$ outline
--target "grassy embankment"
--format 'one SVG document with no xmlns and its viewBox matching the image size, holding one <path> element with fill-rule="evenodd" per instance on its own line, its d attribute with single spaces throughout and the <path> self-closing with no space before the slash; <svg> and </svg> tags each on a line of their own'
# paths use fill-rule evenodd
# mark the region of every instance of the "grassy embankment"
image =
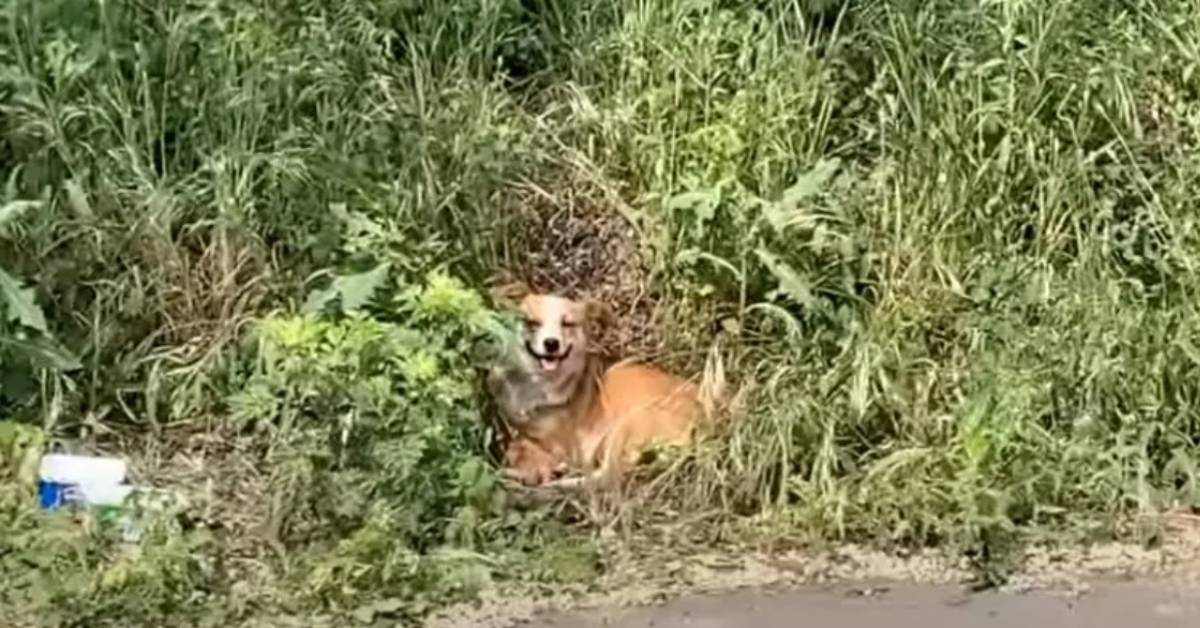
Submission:
<svg viewBox="0 0 1200 628">
<path fill-rule="evenodd" d="M 0 10 L 0 376 L 0 414 L 20 422 L 0 439 L 6 481 L 0 507 L 0 597 L 19 619 L 68 625 L 149 623 L 201 616 L 217 625 L 257 616 L 347 612 L 414 615 L 504 577 L 549 583 L 588 578 L 603 566 L 604 542 L 586 542 L 604 524 L 637 535 L 663 520 L 695 539 L 762 538 L 945 547 L 1001 564 L 1008 549 L 1030 541 L 1146 537 L 1161 510 L 1197 506 L 1200 388 L 1196 301 L 1200 183 L 1200 3 L 1186 1 L 686 2 L 350 2 L 14 0 Z M 582 511 L 515 509 L 487 465 L 471 352 L 494 318 L 481 294 L 498 270 L 532 279 L 542 288 L 599 293 L 624 314 L 613 345 L 725 382 L 738 403 L 708 442 L 669 463 L 630 506 Z M 115 544 L 105 530 L 35 514 L 20 475 L 47 436 L 78 438 L 135 455 L 145 483 L 181 490 L 190 500 L 151 520 L 137 550 Z"/>
</svg>

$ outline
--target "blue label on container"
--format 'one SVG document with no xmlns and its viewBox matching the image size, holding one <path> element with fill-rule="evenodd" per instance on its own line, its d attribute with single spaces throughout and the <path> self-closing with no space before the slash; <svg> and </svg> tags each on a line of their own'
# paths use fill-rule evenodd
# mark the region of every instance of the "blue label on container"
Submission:
<svg viewBox="0 0 1200 628">
<path fill-rule="evenodd" d="M 51 510 L 79 501 L 80 494 L 76 485 L 59 483 L 51 481 L 41 480 L 38 487 L 40 505 L 42 509 Z"/>
</svg>

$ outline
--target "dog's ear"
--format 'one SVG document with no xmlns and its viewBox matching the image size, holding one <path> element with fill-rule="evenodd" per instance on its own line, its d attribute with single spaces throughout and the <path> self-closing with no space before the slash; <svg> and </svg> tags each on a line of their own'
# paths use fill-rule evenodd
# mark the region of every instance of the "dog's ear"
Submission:
<svg viewBox="0 0 1200 628">
<path fill-rule="evenodd" d="M 605 303 L 592 299 L 583 300 L 584 316 L 590 334 L 597 335 L 610 327 L 614 322 L 615 316 L 611 308 Z"/>
<path fill-rule="evenodd" d="M 516 309 L 524 298 L 533 292 L 528 285 L 521 281 L 511 281 L 495 285 L 490 290 L 490 295 L 495 306 L 502 309 Z"/>
</svg>

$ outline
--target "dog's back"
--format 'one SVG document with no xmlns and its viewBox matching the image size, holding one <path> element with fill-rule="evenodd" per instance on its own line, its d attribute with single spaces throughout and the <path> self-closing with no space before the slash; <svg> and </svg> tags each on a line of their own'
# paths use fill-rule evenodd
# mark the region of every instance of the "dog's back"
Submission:
<svg viewBox="0 0 1200 628">
<path fill-rule="evenodd" d="M 591 431 L 594 435 L 595 453 L 593 457 L 598 466 L 597 474 L 611 478 L 621 475 L 646 448 L 656 445 L 682 445 L 690 439 L 695 422 L 700 413 L 699 391 L 696 385 L 654 367 L 638 364 L 618 364 L 608 369 L 602 378 L 597 402 L 593 410 Z"/>
</svg>

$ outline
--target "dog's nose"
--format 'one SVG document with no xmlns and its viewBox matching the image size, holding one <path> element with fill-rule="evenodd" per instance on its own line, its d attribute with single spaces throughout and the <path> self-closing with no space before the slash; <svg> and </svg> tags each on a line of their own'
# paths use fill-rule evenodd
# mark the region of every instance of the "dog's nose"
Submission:
<svg viewBox="0 0 1200 628">
<path fill-rule="evenodd" d="M 560 347 L 560 341 L 556 338 L 547 338 L 543 340 L 543 344 L 544 350 L 548 353 L 552 354 L 556 354 Z"/>
</svg>

